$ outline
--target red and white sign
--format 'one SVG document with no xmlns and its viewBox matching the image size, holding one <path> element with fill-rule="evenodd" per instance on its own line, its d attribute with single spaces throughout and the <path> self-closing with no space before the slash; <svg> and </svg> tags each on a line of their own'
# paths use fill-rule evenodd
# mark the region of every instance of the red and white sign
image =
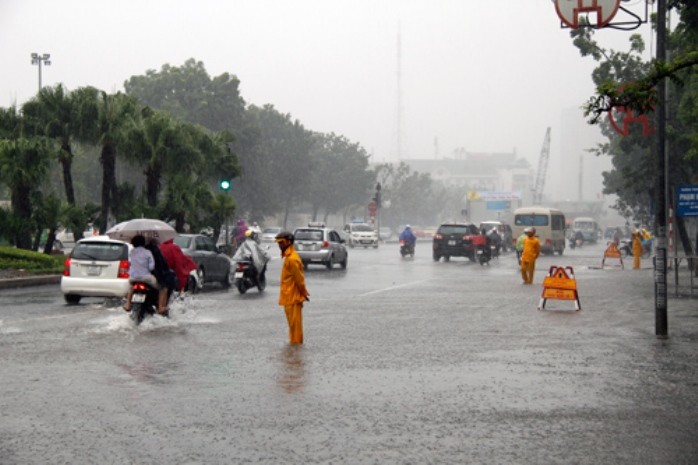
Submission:
<svg viewBox="0 0 698 465">
<path fill-rule="evenodd" d="M 375 201 L 371 201 L 368 205 L 368 210 L 370 214 L 370 216 L 375 216 L 377 211 L 377 204 Z"/>
<path fill-rule="evenodd" d="M 595 26 L 599 28 L 603 27 L 610 23 L 617 12 L 620 5 L 621 0 L 555 0 L 555 5 L 557 13 L 562 22 L 573 29 L 579 28 L 579 15 L 585 13 L 596 13 L 597 17 Z"/>
</svg>

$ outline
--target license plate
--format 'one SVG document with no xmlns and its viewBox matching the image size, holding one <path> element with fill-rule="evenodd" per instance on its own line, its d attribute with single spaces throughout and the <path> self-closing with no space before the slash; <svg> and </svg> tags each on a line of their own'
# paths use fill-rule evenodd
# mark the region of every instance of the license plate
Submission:
<svg viewBox="0 0 698 465">
<path fill-rule="evenodd" d="M 87 271 L 87 275 L 92 276 L 99 276 L 101 273 L 101 267 L 97 266 L 88 266 Z"/>
<path fill-rule="evenodd" d="M 235 272 L 235 278 L 237 279 L 241 279 L 243 276 L 243 272 Z"/>
<path fill-rule="evenodd" d="M 146 296 L 145 294 L 144 294 L 137 293 L 132 296 L 132 302 L 135 303 L 141 303 L 145 302 Z"/>
<path fill-rule="evenodd" d="M 456 241 L 454 240 L 449 240 L 448 243 L 449 246 L 453 246 L 456 245 Z"/>
</svg>

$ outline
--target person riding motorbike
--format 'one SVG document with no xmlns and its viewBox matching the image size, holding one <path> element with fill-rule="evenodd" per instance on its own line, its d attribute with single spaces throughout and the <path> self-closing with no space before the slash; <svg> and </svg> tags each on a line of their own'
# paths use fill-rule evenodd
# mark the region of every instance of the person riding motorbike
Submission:
<svg viewBox="0 0 698 465">
<path fill-rule="evenodd" d="M 400 241 L 404 241 L 405 244 L 414 247 L 416 243 L 417 238 L 416 237 L 412 231 L 410 225 L 408 224 L 400 234 L 399 239 Z"/>
<path fill-rule="evenodd" d="M 409 223 L 399 235 L 399 240 L 401 244 L 401 252 L 404 256 L 407 254 L 413 254 L 417 238 L 412 231 Z"/>
<path fill-rule="evenodd" d="M 266 269 L 266 263 L 270 260 L 270 256 L 266 250 L 259 243 L 256 237 L 257 233 L 251 229 L 247 229 L 245 232 L 245 240 L 239 246 L 233 258 L 233 261 L 250 261 L 254 269 L 256 281 L 258 282 L 264 276 Z"/>
<path fill-rule="evenodd" d="M 496 227 L 493 227 L 487 235 L 487 244 L 494 247 L 494 255 L 499 256 L 503 241 Z"/>
</svg>

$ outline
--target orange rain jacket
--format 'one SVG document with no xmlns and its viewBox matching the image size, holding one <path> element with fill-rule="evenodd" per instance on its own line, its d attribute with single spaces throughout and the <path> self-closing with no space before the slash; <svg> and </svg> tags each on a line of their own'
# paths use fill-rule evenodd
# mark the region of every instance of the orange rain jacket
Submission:
<svg viewBox="0 0 698 465">
<path fill-rule="evenodd" d="M 284 259 L 281 274 L 281 279 L 279 305 L 284 306 L 291 305 L 304 302 L 309 294 L 305 285 L 303 270 L 303 263 L 292 245 L 281 254 Z"/>
<path fill-rule="evenodd" d="M 521 260 L 528 262 L 535 261 L 538 257 L 540 253 L 540 243 L 538 239 L 534 236 L 529 236 L 524 239 L 523 251 L 521 256 Z"/>
</svg>

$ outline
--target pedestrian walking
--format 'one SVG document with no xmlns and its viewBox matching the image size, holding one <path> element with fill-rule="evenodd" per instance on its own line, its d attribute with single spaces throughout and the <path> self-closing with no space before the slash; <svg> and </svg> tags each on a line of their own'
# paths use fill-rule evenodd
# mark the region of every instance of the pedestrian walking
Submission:
<svg viewBox="0 0 698 465">
<path fill-rule="evenodd" d="M 523 242 L 523 250 L 521 256 L 521 273 L 524 284 L 532 284 L 535 270 L 535 263 L 540 253 L 540 241 L 535 237 L 536 229 L 533 227 L 529 227 L 524 230 L 526 236 Z"/>
<path fill-rule="evenodd" d="M 640 231 L 637 230 L 632 233 L 632 242 L 633 264 L 633 269 L 640 269 L 641 257 L 643 250 L 642 237 Z"/>
<path fill-rule="evenodd" d="M 294 241 L 294 236 L 291 232 L 282 231 L 274 238 L 279 246 L 283 261 L 281 273 L 280 293 L 279 304 L 284 307 L 289 329 L 289 340 L 291 344 L 303 344 L 303 330 L 302 313 L 303 303 L 309 300 L 309 294 L 305 285 L 304 274 L 303 270 L 304 266 L 293 245 Z"/>
<path fill-rule="evenodd" d="M 523 250 L 524 241 L 526 237 L 527 237 L 525 232 L 524 232 L 517 238 L 516 245 L 516 253 L 519 266 L 521 265 L 521 257 Z"/>
</svg>

